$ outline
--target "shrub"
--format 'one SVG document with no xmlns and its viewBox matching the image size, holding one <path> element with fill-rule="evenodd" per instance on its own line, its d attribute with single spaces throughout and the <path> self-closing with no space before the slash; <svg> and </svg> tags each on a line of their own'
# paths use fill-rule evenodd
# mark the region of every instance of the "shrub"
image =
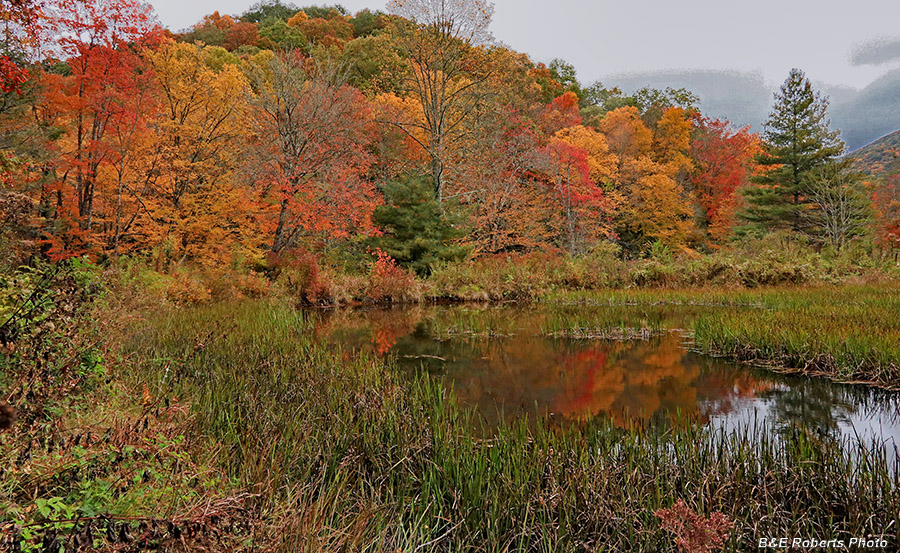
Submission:
<svg viewBox="0 0 900 553">
<path fill-rule="evenodd" d="M 680 498 L 671 509 L 660 509 L 655 512 L 656 516 L 661 519 L 662 527 L 676 536 L 676 543 L 680 551 L 687 553 L 708 553 L 721 548 L 735 524 L 722 513 L 717 512 L 706 518 L 699 515 L 686 505 Z"/>
<path fill-rule="evenodd" d="M 212 292 L 210 288 L 197 273 L 182 269 L 170 276 L 164 293 L 167 300 L 178 306 L 184 306 L 201 304 L 209 302 L 212 298 Z"/>
<path fill-rule="evenodd" d="M 234 299 L 253 298 L 257 299 L 267 296 L 271 290 L 271 281 L 261 275 L 254 272 L 245 273 L 230 269 L 205 269 L 202 276 L 209 284 L 213 300 L 217 301 Z"/>
<path fill-rule="evenodd" d="M 372 300 L 378 302 L 405 302 L 415 300 L 421 296 L 418 284 L 414 274 L 400 267 L 392 257 L 377 249 L 374 253 L 376 258 L 371 267 L 366 295 Z"/>
<path fill-rule="evenodd" d="M 272 259 L 270 263 L 275 269 L 274 273 L 277 279 L 281 281 L 288 293 L 297 299 L 301 304 L 312 305 L 330 302 L 332 297 L 331 292 L 331 283 L 320 267 L 316 254 L 303 250 L 291 250 Z"/>
<path fill-rule="evenodd" d="M 575 266 L 578 272 L 580 280 L 580 287 L 584 289 L 594 289 L 624 286 L 628 279 L 627 265 L 620 259 L 621 247 L 611 242 L 603 242 L 592 249 L 581 257 L 575 260 Z"/>
</svg>

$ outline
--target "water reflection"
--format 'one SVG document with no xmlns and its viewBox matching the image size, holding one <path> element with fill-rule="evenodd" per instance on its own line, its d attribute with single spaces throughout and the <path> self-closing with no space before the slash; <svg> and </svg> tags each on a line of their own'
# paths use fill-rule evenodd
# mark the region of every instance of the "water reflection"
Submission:
<svg viewBox="0 0 900 553">
<path fill-rule="evenodd" d="M 378 355 L 394 355 L 406 371 L 426 370 L 442 376 L 464 404 L 473 405 L 490 428 L 504 418 L 550 416 L 575 422 L 605 415 L 620 425 L 632 420 L 655 420 L 675 413 L 720 427 L 755 420 L 783 428 L 799 424 L 825 435 L 863 436 L 900 442 L 899 395 L 856 387 L 835 385 L 825 381 L 784 376 L 693 353 L 687 346 L 684 332 L 664 330 L 688 328 L 703 308 L 580 307 L 576 308 L 519 307 L 417 306 L 399 309 L 346 310 L 315 313 L 317 338 L 341 346 L 346 356 L 365 350 Z M 597 334 L 591 328 L 651 328 L 652 339 L 626 341 L 566 338 L 562 335 Z"/>
</svg>

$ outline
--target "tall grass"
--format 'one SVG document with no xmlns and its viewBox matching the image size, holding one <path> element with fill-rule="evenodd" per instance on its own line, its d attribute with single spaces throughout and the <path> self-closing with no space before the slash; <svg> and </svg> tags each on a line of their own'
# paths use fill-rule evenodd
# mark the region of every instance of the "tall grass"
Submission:
<svg viewBox="0 0 900 553">
<path fill-rule="evenodd" d="M 892 389 L 900 388 L 900 284 L 884 283 L 879 285 L 859 285 L 761 288 L 752 290 L 705 288 L 681 290 L 613 290 L 586 292 L 555 292 L 545 297 L 545 303 L 559 306 L 576 305 L 580 325 L 587 327 L 605 324 L 620 317 L 617 313 L 624 306 L 632 306 L 639 311 L 654 314 L 657 321 L 667 307 L 679 306 L 682 319 L 693 332 L 697 347 L 705 353 L 727 356 L 768 366 L 782 371 L 824 376 L 836 381 L 873 384 Z"/>
<path fill-rule="evenodd" d="M 708 255 L 684 255 L 674 259 L 671 255 L 653 256 L 642 259 L 622 260 L 614 246 L 606 245 L 579 257 L 570 257 L 557 252 L 538 252 L 489 256 L 436 268 L 425 284 L 427 297 L 473 300 L 529 300 L 564 291 L 588 291 L 648 289 L 678 289 L 704 287 L 747 289 L 769 286 L 825 285 L 835 283 L 896 281 L 900 267 L 887 252 L 867 251 L 860 243 L 839 252 L 818 251 L 798 238 L 785 235 L 771 235 L 760 239 L 751 239 Z"/>
<path fill-rule="evenodd" d="M 758 295 L 764 310 L 740 310 L 732 312 L 709 312 L 700 317 L 695 324 L 695 341 L 705 352 L 731 355 L 746 360 L 766 362 L 785 369 L 823 375 L 838 381 L 875 383 L 889 388 L 900 388 L 900 287 L 892 284 L 878 287 L 856 287 L 785 290 L 765 293 Z"/>
<path fill-rule="evenodd" d="M 136 332 L 124 348 L 133 356 L 133 381 L 152 384 L 153 395 L 175 395 L 191 404 L 193 419 L 190 440 L 216 464 L 225 468 L 235 487 L 259 494 L 250 512 L 263 523 L 251 541 L 261 549 L 287 551 L 675 551 L 674 539 L 663 531 L 654 512 L 683 498 L 697 513 L 723 512 L 738 523 L 725 549 L 736 552 L 754 547 L 759 536 L 814 536 L 825 539 L 884 533 L 896 547 L 900 498 L 896 455 L 863 443 L 826 441 L 797 428 L 777 437 L 755 426 L 734 434 L 681 425 L 665 430 L 637 427 L 617 428 L 604 419 L 577 426 L 524 420 L 502 425 L 490 440 L 478 437 L 471 412 L 459 406 L 442 384 L 426 376 L 405 380 L 389 361 L 328 350 L 311 339 L 312 328 L 300 312 L 273 303 L 244 303 L 163 314 Z"/>
</svg>

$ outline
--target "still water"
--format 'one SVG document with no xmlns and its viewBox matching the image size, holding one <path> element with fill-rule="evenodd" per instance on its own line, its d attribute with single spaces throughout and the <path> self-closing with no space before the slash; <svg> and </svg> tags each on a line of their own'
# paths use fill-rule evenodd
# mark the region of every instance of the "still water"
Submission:
<svg viewBox="0 0 900 553">
<path fill-rule="evenodd" d="M 404 372 L 427 371 L 442 378 L 463 403 L 474 407 L 486 427 L 496 426 L 501 419 L 545 416 L 574 421 L 607 416 L 619 425 L 637 419 L 653 424 L 675 414 L 715 427 L 740 427 L 748 423 L 764 424 L 776 429 L 799 424 L 830 436 L 850 438 L 858 435 L 890 447 L 900 443 L 900 394 L 860 387 L 834 384 L 823 380 L 783 375 L 695 353 L 689 331 L 695 319 L 715 308 L 701 307 L 453 305 L 361 309 L 313 312 L 318 339 L 343 349 L 344 355 L 355 355 L 363 350 L 381 356 L 394 356 Z"/>
</svg>

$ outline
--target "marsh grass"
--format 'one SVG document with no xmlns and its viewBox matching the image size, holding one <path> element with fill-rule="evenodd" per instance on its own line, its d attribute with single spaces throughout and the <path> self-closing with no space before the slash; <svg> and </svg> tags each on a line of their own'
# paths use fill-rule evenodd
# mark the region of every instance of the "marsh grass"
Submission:
<svg viewBox="0 0 900 553">
<path fill-rule="evenodd" d="M 617 310 L 627 306 L 644 311 L 662 312 L 679 306 L 687 310 L 686 329 L 693 331 L 696 347 L 704 353 L 722 356 L 769 367 L 774 370 L 826 377 L 839 382 L 872 384 L 891 389 L 900 388 L 900 287 L 895 282 L 875 286 L 829 286 L 794 288 L 666 290 L 612 290 L 600 292 L 560 292 L 545 297 L 547 304 L 580 306 L 580 328 L 602 327 L 618 317 Z"/>
<path fill-rule="evenodd" d="M 502 337 L 522 333 L 544 317 L 543 313 L 531 307 L 524 306 L 515 311 L 515 316 L 510 316 L 511 312 L 502 306 L 476 305 L 462 306 L 456 309 L 440 310 L 434 312 L 428 323 L 430 333 L 438 339 L 443 339 L 463 337 L 481 338 Z"/>
<path fill-rule="evenodd" d="M 564 426 L 545 420 L 504 422 L 487 440 L 475 434 L 472 411 L 462 408 L 440 382 L 425 375 L 405 379 L 389 360 L 327 349 L 311 339 L 312 330 L 302 313 L 274 303 L 254 302 L 164 313 L 136 331 L 123 348 L 133 357 L 133 385 L 148 383 L 154 396 L 176 396 L 191 405 L 192 425 L 186 439 L 230 477 L 233 488 L 257 494 L 249 514 L 260 522 L 251 540 L 254 547 L 276 551 L 676 551 L 673 541 L 653 513 L 682 499 L 699 514 L 722 512 L 737 523 L 725 550 L 739 551 L 754 547 L 759 536 L 807 535 L 825 538 L 883 534 L 896 547 L 900 498 L 896 453 L 874 444 L 824 439 L 796 427 L 777 435 L 755 425 L 728 433 L 682 424 L 664 430 L 639 426 L 617 427 L 604 419 Z"/>
<path fill-rule="evenodd" d="M 686 332 L 699 315 L 699 310 L 691 306 L 676 306 L 651 304 L 639 305 L 610 303 L 606 305 L 590 304 L 575 304 L 549 301 L 544 305 L 547 314 L 541 326 L 541 334 L 558 338 L 612 340 L 621 341 L 646 340 L 673 332 Z"/>
<path fill-rule="evenodd" d="M 726 313 L 709 312 L 700 317 L 695 324 L 695 339 L 698 346 L 707 353 L 722 354 L 746 361 L 763 363 L 778 369 L 828 377 L 836 381 L 873 384 L 892 389 L 900 388 L 900 289 L 895 286 L 805 289 L 760 294 L 760 299 L 764 307 L 761 312 L 749 310 Z"/>
</svg>

